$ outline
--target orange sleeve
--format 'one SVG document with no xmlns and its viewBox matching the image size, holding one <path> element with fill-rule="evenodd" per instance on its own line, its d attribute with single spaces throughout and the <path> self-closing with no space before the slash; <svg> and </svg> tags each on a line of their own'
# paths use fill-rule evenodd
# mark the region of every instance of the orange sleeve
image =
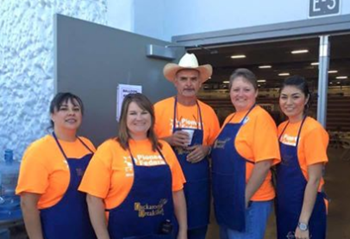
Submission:
<svg viewBox="0 0 350 239">
<path fill-rule="evenodd" d="M 156 135 L 160 138 L 169 137 L 172 133 L 172 125 L 169 123 L 173 122 L 173 118 L 174 114 L 173 115 L 174 107 L 174 101 L 173 97 L 171 97 L 156 103 L 154 106 L 155 116 L 155 124 L 154 128 Z"/>
<path fill-rule="evenodd" d="M 305 154 L 306 163 L 308 166 L 313 164 L 320 163 L 324 163 L 328 162 L 327 149 L 329 138 L 329 137 L 326 131 L 322 128 L 315 128 L 309 132 L 305 136 L 303 145 L 303 149 Z"/>
<path fill-rule="evenodd" d="M 86 170 L 81 183 L 79 187 L 79 191 L 82 191 L 94 196 L 102 198 L 106 197 L 110 188 L 112 168 L 111 169 L 112 155 L 111 148 L 108 140 L 106 142 L 99 146 L 96 152 L 90 162 Z"/>
<path fill-rule="evenodd" d="M 182 189 L 183 189 L 183 184 L 186 182 L 184 174 L 178 161 L 175 154 L 169 144 L 164 141 L 161 141 L 162 146 L 163 144 L 162 152 L 171 170 L 172 176 L 172 191 L 178 191 Z"/>
<path fill-rule="evenodd" d="M 208 123 L 207 132 L 208 130 L 208 138 L 207 143 L 208 145 L 212 145 L 214 142 L 220 130 L 220 126 L 218 118 L 214 110 L 210 107 L 208 107 L 207 111 L 204 115 L 204 117 L 203 121 L 207 121 Z"/>
<path fill-rule="evenodd" d="M 161 125 L 160 123 L 162 114 L 163 114 L 161 110 L 159 104 L 161 103 L 159 102 L 154 105 L 155 118 L 155 122 L 154 129 L 156 135 L 160 138 L 163 136 L 161 134 L 162 130 Z"/>
<path fill-rule="evenodd" d="M 280 156 L 278 140 L 277 135 L 277 128 L 274 122 L 267 112 L 261 112 L 261 114 L 257 116 L 254 132 L 253 143 L 252 148 L 255 160 L 255 162 L 258 162 L 270 159 L 273 159 L 273 165 L 277 164 L 280 160 Z"/>
<path fill-rule="evenodd" d="M 36 147 L 33 143 L 25 152 L 21 163 L 19 175 L 18 182 L 16 189 L 16 194 L 20 194 L 23 192 L 27 192 L 41 194 L 45 193 L 46 189 L 49 184 L 49 171 L 45 162 L 45 156 L 41 152 L 40 148 Z"/>
</svg>

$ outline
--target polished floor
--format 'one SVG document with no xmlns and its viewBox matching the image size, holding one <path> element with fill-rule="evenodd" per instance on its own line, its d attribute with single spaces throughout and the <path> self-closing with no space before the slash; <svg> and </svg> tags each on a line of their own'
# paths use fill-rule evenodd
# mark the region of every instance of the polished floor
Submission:
<svg viewBox="0 0 350 239">
<path fill-rule="evenodd" d="M 329 155 L 330 161 L 326 168 L 326 173 L 325 177 L 326 183 L 326 192 L 331 200 L 329 209 L 327 239 L 350 239 L 350 153 L 346 154 L 345 157 L 340 157 L 345 154 L 343 150 L 335 149 L 329 149 Z M 276 238 L 276 228 L 274 215 L 272 214 L 269 221 L 268 227 L 266 232 L 265 239 L 272 239 Z M 216 225 L 214 215 L 212 217 L 208 232 L 207 239 L 219 239 L 219 233 L 217 223 Z M 23 227 L 18 227 L 16 228 L 12 228 L 12 232 L 11 239 L 24 239 L 26 238 Z"/>
<path fill-rule="evenodd" d="M 327 232 L 327 239 L 350 239 L 350 153 L 345 154 L 344 150 L 336 149 L 329 149 L 329 162 L 326 168 L 325 180 L 326 184 L 325 188 L 327 195 L 330 199 Z M 265 239 L 272 239 L 276 238 L 276 226 L 274 214 L 272 214 L 270 218 L 265 237 Z M 212 215 L 211 223 L 208 230 L 207 239 L 219 239 L 219 232 L 218 225 L 216 224 L 214 216 Z M 345 155 L 345 158 L 340 156 Z"/>
</svg>

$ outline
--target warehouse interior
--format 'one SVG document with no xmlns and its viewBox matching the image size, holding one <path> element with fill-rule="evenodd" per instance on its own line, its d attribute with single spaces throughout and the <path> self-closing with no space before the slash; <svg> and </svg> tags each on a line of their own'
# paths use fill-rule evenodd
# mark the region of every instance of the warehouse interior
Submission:
<svg viewBox="0 0 350 239">
<path fill-rule="evenodd" d="M 300 75 L 306 78 L 315 97 L 308 114 L 316 118 L 317 104 L 319 45 L 319 36 L 305 37 L 306 38 L 272 40 L 264 42 L 247 42 L 234 44 L 216 45 L 189 49 L 189 52 L 196 54 L 201 64 L 211 64 L 214 70 L 211 79 L 204 84 L 200 94 L 200 99 L 212 106 L 218 115 L 220 122 L 224 120 L 228 114 L 232 113 L 234 109 L 230 101 L 228 91 L 228 82 L 230 75 L 237 68 L 248 68 L 256 74 L 258 80 L 259 94 L 256 102 L 266 108 L 278 123 L 284 120 L 278 105 L 279 86 L 287 76 Z M 344 189 L 350 187 L 350 133 L 350 46 L 346 43 L 350 42 L 350 32 L 343 32 L 330 36 L 330 60 L 328 72 L 328 91 L 326 117 L 326 128 L 330 135 L 329 154 L 329 162 L 326 168 L 325 175 L 326 185 L 325 190 L 331 201 L 329 210 L 328 221 L 327 238 L 350 238 L 350 232 L 347 227 L 350 221 L 350 210 L 347 200 L 350 196 L 347 190 L 339 190 L 340 187 Z M 265 238 L 276 238 L 275 217 L 271 216 Z M 218 227 L 215 223 L 215 218 L 212 214 L 212 222 L 209 228 L 208 238 L 212 239 L 217 238 L 219 234 Z"/>
</svg>

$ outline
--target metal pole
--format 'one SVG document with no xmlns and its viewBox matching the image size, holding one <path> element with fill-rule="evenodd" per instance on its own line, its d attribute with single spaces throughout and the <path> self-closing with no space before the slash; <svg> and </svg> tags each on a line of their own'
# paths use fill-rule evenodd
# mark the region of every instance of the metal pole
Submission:
<svg viewBox="0 0 350 239">
<path fill-rule="evenodd" d="M 329 36 L 327 35 L 322 35 L 324 36 L 320 36 L 319 58 L 319 71 L 318 90 L 318 94 L 317 115 L 317 120 L 326 128 L 326 124 L 327 102 L 328 80 L 329 59 L 330 51 L 330 45 Z"/>
</svg>

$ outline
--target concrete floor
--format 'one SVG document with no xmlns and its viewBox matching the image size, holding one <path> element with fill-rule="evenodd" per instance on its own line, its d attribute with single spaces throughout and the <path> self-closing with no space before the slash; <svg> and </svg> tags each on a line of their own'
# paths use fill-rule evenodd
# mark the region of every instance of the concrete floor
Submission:
<svg viewBox="0 0 350 239">
<path fill-rule="evenodd" d="M 350 239 L 350 172 L 350 155 L 347 160 L 339 157 L 343 154 L 343 151 L 338 149 L 329 149 L 329 155 L 330 161 L 327 166 L 325 178 L 326 184 L 326 192 L 331 201 L 329 208 L 327 237 L 329 239 Z M 265 239 L 272 239 L 276 238 L 276 228 L 274 215 L 272 214 L 269 221 L 268 227 L 266 232 Z M 219 239 L 219 234 L 218 225 L 216 224 L 214 216 L 212 215 L 211 223 L 209 227 L 207 239 Z M 26 239 L 23 226 L 12 230 L 11 239 Z"/>
<path fill-rule="evenodd" d="M 325 181 L 325 190 L 331 201 L 329 205 L 329 210 L 327 230 L 327 239 L 350 239 L 350 167 L 350 155 L 345 158 L 339 158 L 345 151 L 338 149 L 330 149 L 328 153 L 329 157 L 329 162 L 326 168 Z M 272 239 L 276 238 L 276 226 L 274 212 L 270 217 L 265 237 L 265 239 Z M 218 225 L 216 224 L 214 216 L 212 214 L 211 222 L 206 239 L 219 239 L 219 232 Z"/>
</svg>

